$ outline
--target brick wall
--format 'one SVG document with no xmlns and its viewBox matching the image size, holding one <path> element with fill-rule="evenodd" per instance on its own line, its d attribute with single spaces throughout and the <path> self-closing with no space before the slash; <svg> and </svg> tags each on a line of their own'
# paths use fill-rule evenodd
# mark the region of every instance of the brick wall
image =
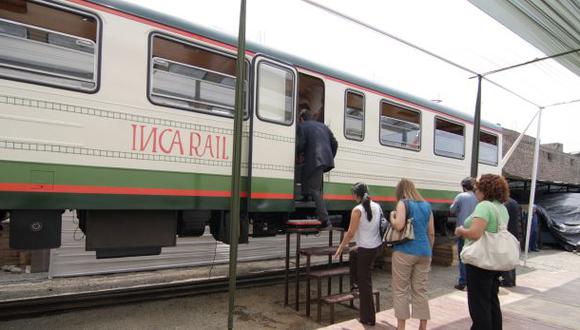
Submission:
<svg viewBox="0 0 580 330">
<path fill-rule="evenodd" d="M 549 144 L 544 146 L 540 146 L 540 151 L 538 173 L 538 179 L 548 181 L 569 183 L 580 184 L 580 156 L 561 152 L 561 144 Z M 531 179 L 532 174 L 533 159 L 535 144 L 535 138 L 525 135 L 518 146 L 510 159 L 503 169 L 504 176 Z M 503 128 L 503 154 L 505 155 L 518 137 L 520 133 Z"/>
</svg>

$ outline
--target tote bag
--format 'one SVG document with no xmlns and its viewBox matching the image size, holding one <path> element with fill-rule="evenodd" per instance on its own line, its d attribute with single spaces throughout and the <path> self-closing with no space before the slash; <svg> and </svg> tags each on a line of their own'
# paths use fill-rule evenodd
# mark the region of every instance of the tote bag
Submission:
<svg viewBox="0 0 580 330">
<path fill-rule="evenodd" d="M 461 254 L 461 258 L 463 263 L 472 265 L 483 269 L 497 271 L 506 271 L 513 270 L 519 264 L 520 250 L 520 246 L 519 242 L 512 234 L 507 231 L 507 225 L 500 225 L 499 216 L 499 212 L 494 204 L 496 217 L 497 229 L 496 233 L 492 233 L 484 231 L 481 237 L 470 245 L 463 247 Z"/>
</svg>

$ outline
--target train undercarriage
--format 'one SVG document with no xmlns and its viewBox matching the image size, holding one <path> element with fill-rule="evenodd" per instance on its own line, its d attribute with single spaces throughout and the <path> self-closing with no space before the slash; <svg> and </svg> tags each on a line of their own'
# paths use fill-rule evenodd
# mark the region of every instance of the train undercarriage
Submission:
<svg viewBox="0 0 580 330">
<path fill-rule="evenodd" d="M 85 236 L 87 251 L 96 251 L 97 258 L 108 258 L 153 255 L 161 253 L 161 247 L 175 246 L 177 237 L 198 237 L 204 235 L 207 226 L 215 240 L 229 244 L 230 240 L 229 212 L 221 210 L 188 210 L 184 211 L 168 210 L 77 210 L 78 226 Z M 59 248 L 61 243 L 61 217 L 65 210 L 16 210 L 9 212 L 0 210 L 1 219 L 10 219 L 11 224 L 10 243 L 12 248 L 25 250 L 36 249 Z M 285 233 L 290 219 L 315 219 L 314 202 L 299 203 L 293 212 L 245 213 L 240 218 L 240 230 L 239 243 L 248 243 L 249 237 L 266 237 Z M 436 232 L 443 236 L 451 235 L 454 225 L 453 218 L 448 218 L 446 212 L 435 211 Z M 350 215 L 349 210 L 328 212 L 330 220 L 335 227 L 348 228 Z"/>
</svg>

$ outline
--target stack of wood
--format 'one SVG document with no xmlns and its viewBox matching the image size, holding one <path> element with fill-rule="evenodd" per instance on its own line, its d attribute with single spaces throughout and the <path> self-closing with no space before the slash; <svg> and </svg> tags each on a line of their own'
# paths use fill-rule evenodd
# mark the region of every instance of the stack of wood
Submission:
<svg viewBox="0 0 580 330">
<path fill-rule="evenodd" d="M 9 244 L 10 226 L 9 222 L 3 222 L 2 225 L 3 229 L 0 233 L 0 266 L 7 265 L 15 265 L 20 264 L 19 251 L 10 249 Z"/>
<path fill-rule="evenodd" d="M 445 266 L 450 266 L 457 265 L 458 261 L 457 245 L 456 240 L 452 238 L 442 237 L 437 237 L 433 249 L 433 253 L 432 264 L 435 264 Z"/>
<path fill-rule="evenodd" d="M 375 263 L 375 268 L 382 269 L 390 273 L 391 271 L 391 261 L 393 250 L 391 247 L 385 247 L 380 255 L 376 258 Z"/>
</svg>

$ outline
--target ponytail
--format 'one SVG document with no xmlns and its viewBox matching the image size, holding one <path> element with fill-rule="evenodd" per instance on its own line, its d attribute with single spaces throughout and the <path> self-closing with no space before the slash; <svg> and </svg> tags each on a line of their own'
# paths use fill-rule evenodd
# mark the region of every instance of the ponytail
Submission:
<svg viewBox="0 0 580 330">
<path fill-rule="evenodd" d="M 368 193 L 368 188 L 366 184 L 362 182 L 358 182 L 353 185 L 351 189 L 352 192 L 361 199 L 360 203 L 363 207 L 366 213 L 368 222 L 372 221 L 372 211 L 370 203 L 371 200 Z"/>
<path fill-rule="evenodd" d="M 367 220 L 370 222 L 372 219 L 372 211 L 370 205 L 370 199 L 368 193 L 364 193 L 363 197 L 362 198 L 361 203 L 365 211 L 367 216 Z"/>
</svg>

